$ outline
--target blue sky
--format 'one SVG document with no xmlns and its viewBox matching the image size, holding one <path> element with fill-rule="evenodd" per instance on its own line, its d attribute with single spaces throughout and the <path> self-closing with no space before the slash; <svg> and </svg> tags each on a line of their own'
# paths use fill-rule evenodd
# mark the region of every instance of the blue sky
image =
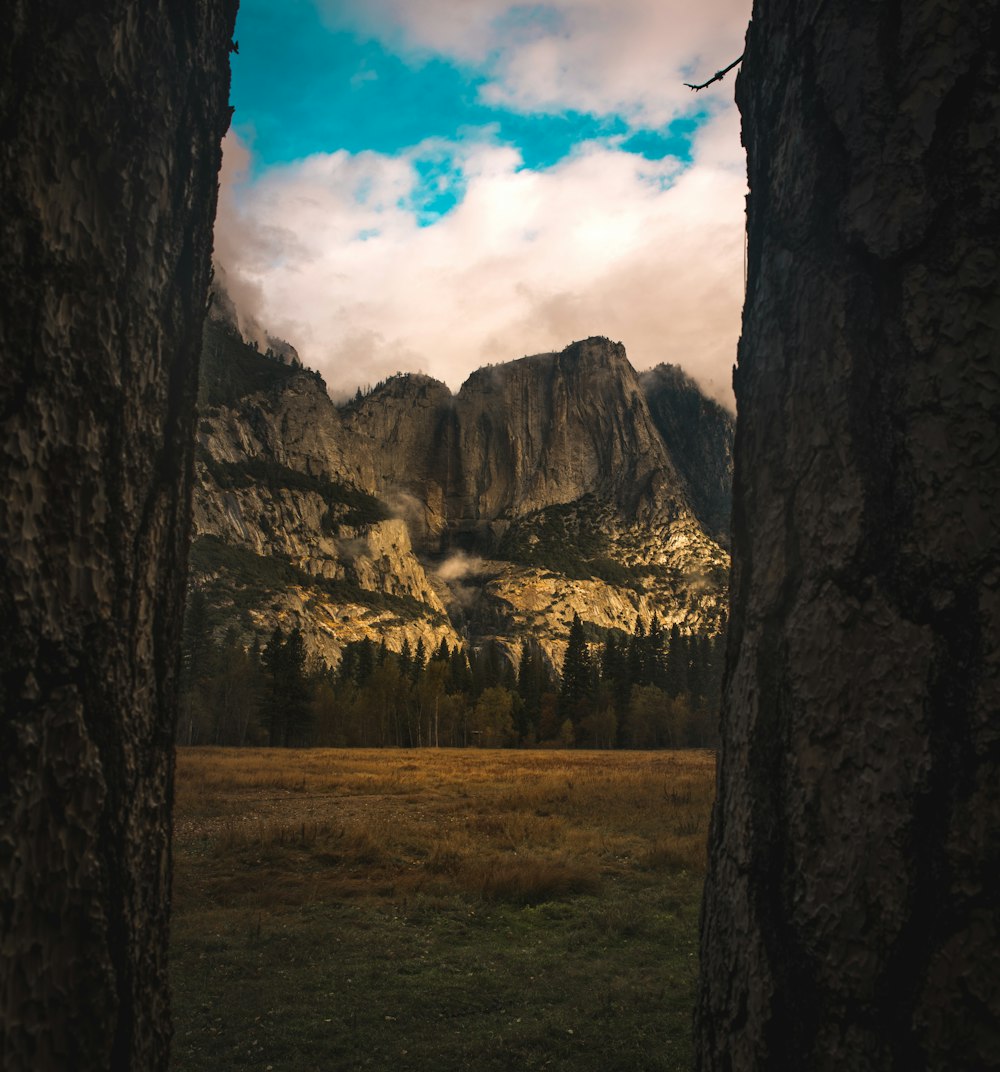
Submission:
<svg viewBox="0 0 1000 1072">
<path fill-rule="evenodd" d="M 430 137 L 456 141 L 486 127 L 499 141 L 518 147 L 526 167 L 543 168 L 555 164 L 580 143 L 597 138 L 614 138 L 623 148 L 655 161 L 669 155 L 691 162 L 691 135 L 707 117 L 707 110 L 694 96 L 685 114 L 658 128 L 633 130 L 620 115 L 595 115 L 572 110 L 527 114 L 483 103 L 478 93 L 487 80 L 482 71 L 438 57 L 410 63 L 379 42 L 351 32 L 330 28 L 312 0 L 285 0 L 280 6 L 268 0 L 242 0 L 238 33 L 240 53 L 232 58 L 232 100 L 238 104 L 233 126 L 253 146 L 257 169 L 336 149 L 397 153 Z"/>
<path fill-rule="evenodd" d="M 647 0 L 561 0 L 527 6 L 500 0 L 281 0 L 241 0 L 231 98 L 236 110 L 227 140 L 216 257 L 244 315 L 290 337 L 337 391 L 401 368 L 420 368 L 456 384 L 479 363 L 567 345 L 575 336 L 618 333 L 639 366 L 669 359 L 699 365 L 684 339 L 652 341 L 691 295 L 670 299 L 661 286 L 637 287 L 637 272 L 652 272 L 657 248 L 672 244 L 667 210 L 672 190 L 693 183 L 715 204 L 693 212 L 692 192 L 673 196 L 678 241 L 689 243 L 694 214 L 727 221 L 731 261 L 742 174 L 729 80 L 721 93 L 693 95 L 680 84 L 694 71 L 712 71 L 741 49 L 748 2 L 706 0 L 699 10 Z M 725 312 L 709 279 L 700 281 L 707 318 L 735 327 L 733 271 L 730 265 Z M 617 300 L 602 323 L 591 294 L 602 286 L 604 295 L 632 293 L 635 317 Z M 559 249 L 574 262 L 561 271 Z"/>
</svg>

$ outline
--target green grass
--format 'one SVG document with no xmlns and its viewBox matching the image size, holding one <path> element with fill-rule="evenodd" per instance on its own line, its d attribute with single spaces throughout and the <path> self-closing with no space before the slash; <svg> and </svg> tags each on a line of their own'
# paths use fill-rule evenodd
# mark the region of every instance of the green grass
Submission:
<svg viewBox="0 0 1000 1072">
<path fill-rule="evenodd" d="M 696 973 L 697 922 L 712 766 L 709 754 L 636 754 L 428 751 L 268 753 L 181 750 L 172 961 L 175 1070 L 456 1070 L 548 1069 L 569 1072 L 688 1069 L 692 1063 L 690 1023 Z"/>
<path fill-rule="evenodd" d="M 419 895 L 389 906 L 319 902 L 275 914 L 235 913 L 223 910 L 175 923 L 173 957 L 175 1018 L 174 1069 L 219 1071 L 252 1067 L 297 1070 L 346 1069 L 553 1069 L 567 1072 L 688 1069 L 691 1061 L 690 1022 L 695 966 L 698 882 L 674 877 L 653 888 L 631 892 L 614 883 L 603 895 L 525 907 Z"/>
</svg>

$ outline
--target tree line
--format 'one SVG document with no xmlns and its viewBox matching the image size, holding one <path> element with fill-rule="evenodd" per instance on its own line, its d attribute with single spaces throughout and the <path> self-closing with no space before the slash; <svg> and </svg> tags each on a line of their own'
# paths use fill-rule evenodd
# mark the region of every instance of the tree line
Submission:
<svg viewBox="0 0 1000 1072">
<path fill-rule="evenodd" d="M 301 631 L 276 628 L 264 644 L 258 637 L 248 649 L 234 627 L 216 639 L 204 593 L 193 591 L 185 620 L 178 741 L 183 744 L 356 747 L 515 747 L 669 748 L 716 745 L 723 636 L 682 635 L 676 625 L 664 631 L 655 615 L 647 628 L 640 618 L 632 635 L 617 631 L 598 632 L 574 616 L 560 673 L 555 672 L 541 646 L 533 638 L 522 641 L 517 665 L 494 639 L 478 647 L 449 646 L 446 639 L 428 653 L 421 638 L 413 649 L 407 639 L 399 652 L 367 638 L 347 644 L 336 669 L 307 654 Z"/>
</svg>

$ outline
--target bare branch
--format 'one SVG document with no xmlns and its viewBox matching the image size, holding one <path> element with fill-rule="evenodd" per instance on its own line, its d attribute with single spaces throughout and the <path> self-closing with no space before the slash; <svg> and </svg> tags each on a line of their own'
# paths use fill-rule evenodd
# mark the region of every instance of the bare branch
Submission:
<svg viewBox="0 0 1000 1072">
<path fill-rule="evenodd" d="M 685 83 L 686 86 L 694 91 L 698 91 L 705 88 L 717 81 L 721 81 L 727 73 L 739 64 L 743 59 L 745 54 L 741 54 L 740 56 L 726 67 L 716 72 L 714 76 L 704 83 L 697 85 Z"/>
</svg>

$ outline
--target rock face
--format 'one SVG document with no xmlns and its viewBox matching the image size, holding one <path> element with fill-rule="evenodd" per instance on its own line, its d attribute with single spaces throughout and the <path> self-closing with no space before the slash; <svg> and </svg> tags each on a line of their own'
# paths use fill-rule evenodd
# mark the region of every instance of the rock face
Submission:
<svg viewBox="0 0 1000 1072">
<path fill-rule="evenodd" d="M 683 511 L 674 467 L 655 429 L 635 373 L 627 361 L 623 346 L 604 339 L 589 339 L 572 345 L 560 354 L 541 355 L 474 372 L 460 390 L 455 406 L 459 425 L 459 476 L 452 498 L 452 513 L 461 523 L 520 517 L 553 505 L 573 502 L 589 494 L 642 521 L 654 515 L 678 517 Z"/>
<path fill-rule="evenodd" d="M 997 4 L 969 1 L 945 14 L 934 0 L 897 4 L 756 2 L 737 90 L 750 171 L 748 284 L 736 388 L 739 413 L 733 519 L 733 591 L 717 793 L 702 921 L 698 1068 L 723 1072 L 763 1069 L 939 1070 L 1000 1068 L 1000 728 L 999 472 L 997 449 L 1000 259 L 1000 64 Z"/>
<path fill-rule="evenodd" d="M 370 443 L 344 423 L 317 375 L 259 354 L 236 336 L 231 327 L 217 321 L 207 325 L 196 469 L 192 569 L 195 582 L 207 588 L 224 621 L 237 623 L 245 633 L 269 634 L 275 626 L 302 628 L 313 652 L 334 665 L 345 643 L 367 636 L 385 638 L 390 647 L 401 648 L 403 640 L 458 643 L 439 596 L 412 549 L 408 524 L 366 489 L 376 486 Z"/>
<path fill-rule="evenodd" d="M 378 490 L 385 495 L 407 494 L 437 505 L 426 535 L 444 536 L 443 551 L 456 533 L 477 535 L 486 549 L 505 521 L 591 495 L 640 521 L 659 516 L 674 521 L 688 510 L 678 473 L 652 418 L 642 389 L 621 345 L 597 338 L 575 343 L 561 353 L 539 355 L 475 371 L 454 398 L 444 385 L 422 376 L 397 377 L 361 401 L 348 416 L 348 425 L 369 437 L 378 465 Z"/>
<path fill-rule="evenodd" d="M 676 366 L 662 364 L 641 374 L 639 379 L 647 400 L 652 418 L 667 450 L 675 463 L 691 508 L 708 533 L 723 546 L 729 547 L 734 428 L 731 416 L 717 403 L 703 394 L 695 382 Z"/>
<path fill-rule="evenodd" d="M 535 637 L 557 666 L 574 611 L 599 629 L 634 630 L 637 616 L 679 623 L 685 631 L 717 631 L 729 559 L 690 507 L 688 484 L 656 425 L 644 389 L 619 343 L 588 339 L 559 354 L 544 354 L 478 370 L 454 396 L 446 386 L 423 375 L 396 376 L 338 410 L 315 375 L 254 354 L 217 323 L 209 328 L 205 347 L 217 356 L 204 384 L 196 522 L 201 538 L 194 557 L 203 582 L 227 568 L 207 537 L 290 567 L 303 593 L 323 582 L 326 594 L 305 595 L 310 610 L 292 612 L 276 576 L 266 598 L 245 609 L 247 624 L 260 631 L 285 621 L 303 625 L 313 648 L 333 663 L 347 640 L 385 635 L 388 645 L 477 642 L 492 636 L 515 657 L 523 638 Z M 701 450 L 708 457 L 712 432 L 718 432 L 716 472 L 728 465 L 728 424 L 702 430 Z M 230 581 L 214 577 L 219 594 Z"/>
</svg>

